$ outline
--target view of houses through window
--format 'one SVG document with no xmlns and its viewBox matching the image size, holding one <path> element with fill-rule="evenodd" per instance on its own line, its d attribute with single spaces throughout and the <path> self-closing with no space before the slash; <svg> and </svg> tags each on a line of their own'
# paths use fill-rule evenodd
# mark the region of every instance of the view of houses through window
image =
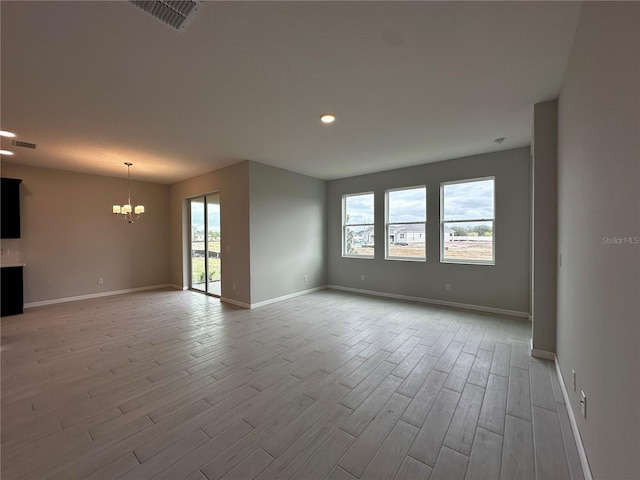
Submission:
<svg viewBox="0 0 640 480">
<path fill-rule="evenodd" d="M 426 186 L 419 186 L 400 189 L 387 190 L 386 195 L 386 259 L 411 259 L 424 260 L 426 256 Z"/>
<path fill-rule="evenodd" d="M 490 264 L 494 264 L 494 177 L 464 181 L 443 183 L 441 187 L 441 261 L 446 262 Z"/>
<path fill-rule="evenodd" d="M 371 191 L 367 193 L 353 194 L 343 196 L 343 256 L 351 256 L 358 257 L 373 258 L 374 254 L 374 195 Z"/>
<path fill-rule="evenodd" d="M 468 263 L 492 265 L 495 261 L 494 227 L 495 223 L 494 204 L 495 177 L 481 178 L 442 183 L 440 190 L 440 261 L 446 263 Z M 385 198 L 385 260 L 426 260 L 426 185 L 386 190 Z M 342 195 L 343 219 L 343 257 L 374 258 L 375 235 L 374 206 L 374 192 L 366 192 Z"/>
</svg>

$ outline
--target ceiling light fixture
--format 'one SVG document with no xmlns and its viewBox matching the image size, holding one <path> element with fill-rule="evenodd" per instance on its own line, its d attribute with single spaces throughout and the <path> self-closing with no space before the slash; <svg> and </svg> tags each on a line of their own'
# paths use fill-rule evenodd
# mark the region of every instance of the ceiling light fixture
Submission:
<svg viewBox="0 0 640 480">
<path fill-rule="evenodd" d="M 113 214 L 116 214 L 119 218 L 123 218 L 130 224 L 139 219 L 141 214 L 145 212 L 145 208 L 144 205 L 136 205 L 133 213 L 137 216 L 135 217 L 132 215 L 132 208 L 130 190 L 130 168 L 133 164 L 129 162 L 123 163 L 127 166 L 128 174 L 128 199 L 127 204 L 121 206 L 119 205 L 113 205 L 112 210 Z"/>
<path fill-rule="evenodd" d="M 326 124 L 330 124 L 334 122 L 336 119 L 335 115 L 328 113 L 324 113 L 326 114 L 321 115 L 320 119 L 322 123 Z"/>
<path fill-rule="evenodd" d="M 0 130 L 0 137 L 3 137 L 12 138 L 16 136 L 13 132 L 2 130 Z M 0 151 L 0 155 L 9 156 L 15 155 L 14 154 L 14 152 L 7 150 L 1 149 Z"/>
</svg>

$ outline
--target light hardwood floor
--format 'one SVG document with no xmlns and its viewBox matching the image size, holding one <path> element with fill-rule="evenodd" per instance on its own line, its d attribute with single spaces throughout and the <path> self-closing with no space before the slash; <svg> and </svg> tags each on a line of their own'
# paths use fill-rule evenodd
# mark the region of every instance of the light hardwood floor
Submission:
<svg viewBox="0 0 640 480">
<path fill-rule="evenodd" d="M 530 323 L 525 320 L 324 290 L 249 311 L 228 306 L 198 293 L 166 290 L 138 293 L 29 309 L 24 315 L 2 318 L 1 462 L 3 480 L 22 479 L 277 479 L 578 479 L 583 478 L 558 380 L 552 363 L 529 358 Z"/>
</svg>

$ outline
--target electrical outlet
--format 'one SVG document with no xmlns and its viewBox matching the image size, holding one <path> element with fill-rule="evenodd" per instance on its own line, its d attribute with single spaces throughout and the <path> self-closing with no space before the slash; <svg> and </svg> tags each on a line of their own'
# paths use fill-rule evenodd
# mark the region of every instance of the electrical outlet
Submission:
<svg viewBox="0 0 640 480">
<path fill-rule="evenodd" d="M 236 282 L 232 283 L 232 289 L 235 290 L 236 290 L 236 283 L 234 283 Z"/>
<path fill-rule="evenodd" d="M 586 420 L 587 416 L 587 400 L 586 395 L 583 390 L 582 392 L 581 390 L 581 398 L 580 402 L 581 406 L 581 413 Z"/>
<path fill-rule="evenodd" d="M 304 282 L 308 282 L 308 275 L 304 275 Z"/>
<path fill-rule="evenodd" d="M 362 274 L 360 278 L 362 279 L 360 280 L 364 282 L 365 280 L 365 276 Z"/>
<path fill-rule="evenodd" d="M 103 285 L 104 283 L 104 278 L 102 277 L 98 277 L 97 282 L 99 285 Z"/>
<path fill-rule="evenodd" d="M 572 385 L 574 393 L 577 390 L 576 385 L 576 373 L 574 369 L 572 369 Z"/>
<path fill-rule="evenodd" d="M 452 289 L 451 284 L 447 283 L 446 285 L 445 283 L 445 287 L 446 291 L 451 291 Z"/>
</svg>

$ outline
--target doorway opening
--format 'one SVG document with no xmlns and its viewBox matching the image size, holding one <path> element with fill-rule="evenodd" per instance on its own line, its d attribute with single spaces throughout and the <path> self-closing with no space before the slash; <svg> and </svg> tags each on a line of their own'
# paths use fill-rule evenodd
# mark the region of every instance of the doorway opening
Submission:
<svg viewBox="0 0 640 480">
<path fill-rule="evenodd" d="M 220 242 L 221 234 L 220 211 L 220 193 L 213 193 L 189 199 L 190 223 L 189 265 L 190 271 L 189 289 L 202 292 L 217 297 L 221 296 L 221 257 Z"/>
</svg>

